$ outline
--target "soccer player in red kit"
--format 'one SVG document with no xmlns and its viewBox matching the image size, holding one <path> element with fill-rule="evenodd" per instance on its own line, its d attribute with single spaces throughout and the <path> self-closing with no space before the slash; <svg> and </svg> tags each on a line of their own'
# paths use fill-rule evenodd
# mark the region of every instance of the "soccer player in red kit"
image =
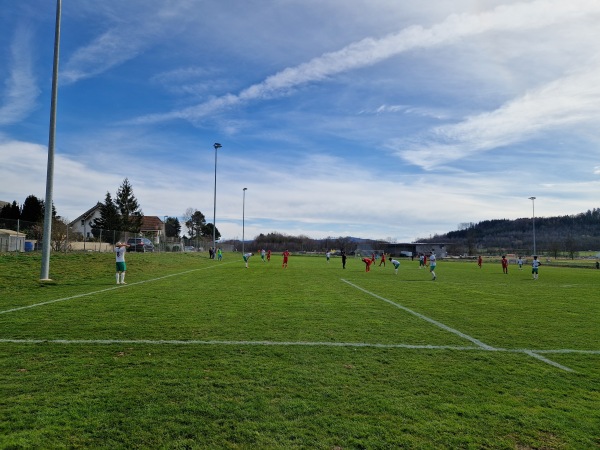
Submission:
<svg viewBox="0 0 600 450">
<path fill-rule="evenodd" d="M 283 262 L 282 266 L 283 268 L 287 268 L 288 266 L 288 259 L 290 255 L 290 253 L 287 249 L 282 253 L 283 257 Z"/>
<path fill-rule="evenodd" d="M 370 258 L 363 258 L 362 260 L 366 265 L 366 272 L 368 272 L 370 271 L 370 267 L 374 260 Z"/>
</svg>

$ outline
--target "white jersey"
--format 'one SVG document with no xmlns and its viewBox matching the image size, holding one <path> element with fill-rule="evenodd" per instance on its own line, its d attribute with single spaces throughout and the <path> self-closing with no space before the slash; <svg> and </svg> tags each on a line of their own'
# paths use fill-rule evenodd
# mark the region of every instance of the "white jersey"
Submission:
<svg viewBox="0 0 600 450">
<path fill-rule="evenodd" d="M 126 247 L 115 247 L 116 261 L 117 262 L 125 262 L 125 259 Z"/>
<path fill-rule="evenodd" d="M 431 254 L 429 257 L 430 263 L 430 265 L 436 265 L 436 258 L 435 254 Z"/>
<path fill-rule="evenodd" d="M 532 268 L 536 269 L 538 268 L 540 264 L 539 260 L 535 259 L 532 262 Z"/>
</svg>

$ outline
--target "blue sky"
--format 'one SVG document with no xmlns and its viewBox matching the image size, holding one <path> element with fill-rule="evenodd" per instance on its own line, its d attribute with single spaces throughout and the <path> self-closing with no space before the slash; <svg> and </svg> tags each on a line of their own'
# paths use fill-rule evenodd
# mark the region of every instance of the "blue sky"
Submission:
<svg viewBox="0 0 600 450">
<path fill-rule="evenodd" d="M 246 186 L 245 237 L 274 231 L 317 238 L 351 236 L 407 241 L 456 229 L 460 223 L 531 216 L 534 195 L 536 217 L 575 214 L 599 206 L 600 168 L 600 2 L 593 0 L 481 1 L 471 0 L 404 2 L 393 0 L 102 0 L 63 0 L 55 169 L 54 202 L 59 214 L 71 220 L 117 189 L 127 176 L 145 215 L 180 216 L 190 207 L 201 211 L 213 222 L 214 142 L 224 146 L 218 151 L 216 224 L 225 239 L 241 238 L 243 190 Z M 55 11 L 53 0 L 3 1 L 0 30 L 0 200 L 22 202 L 29 194 L 45 198 L 46 171 Z"/>
</svg>

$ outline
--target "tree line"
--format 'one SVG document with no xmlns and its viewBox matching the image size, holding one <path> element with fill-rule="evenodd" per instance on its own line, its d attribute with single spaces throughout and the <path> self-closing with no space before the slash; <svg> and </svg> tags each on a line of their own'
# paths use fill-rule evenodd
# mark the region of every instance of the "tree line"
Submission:
<svg viewBox="0 0 600 450">
<path fill-rule="evenodd" d="M 356 246 L 354 238 L 348 237 L 329 237 L 322 239 L 316 239 L 303 235 L 293 236 L 278 232 L 271 232 L 269 233 L 261 233 L 245 243 L 247 250 L 256 252 L 262 249 L 270 250 L 276 252 L 281 252 L 287 250 L 291 252 L 325 252 L 331 250 L 344 250 L 348 251 L 353 250 Z M 236 248 L 241 248 L 241 241 L 233 241 L 224 242 L 231 244 Z"/>
<path fill-rule="evenodd" d="M 128 232 L 139 233 L 143 219 L 143 214 L 138 202 L 133 193 L 133 188 L 126 177 L 118 189 L 114 200 L 109 191 L 106 194 L 105 201 L 100 207 L 100 217 L 94 220 L 91 232 L 96 237 L 100 236 L 103 230 L 116 230 L 122 232 Z M 34 195 L 29 195 L 21 206 L 14 200 L 0 209 L 0 226 L 24 233 L 29 239 L 43 240 L 43 223 L 45 212 L 45 202 Z M 52 249 L 57 250 L 62 250 L 69 236 L 69 224 L 57 214 L 53 204 L 52 209 Z M 118 235 L 105 234 L 105 242 L 112 242 L 118 239 Z"/>
<path fill-rule="evenodd" d="M 43 237 L 43 224 L 45 212 L 45 201 L 38 198 L 34 195 L 29 195 L 20 206 L 15 199 L 0 209 L 0 228 L 16 231 L 24 234 L 27 238 L 41 241 Z M 61 249 L 66 241 L 67 230 L 68 226 L 57 214 L 54 205 L 52 205 L 52 248 L 56 250 Z"/>
<path fill-rule="evenodd" d="M 580 251 L 600 249 L 600 208 L 595 208 L 579 214 L 550 217 L 522 218 L 513 220 L 503 219 L 487 220 L 476 223 L 463 223 L 459 225 L 457 230 L 427 238 L 419 238 L 417 242 L 442 242 L 448 244 L 450 253 L 475 255 L 483 252 L 529 254 L 533 253 L 533 232 L 535 220 L 535 234 L 536 252 L 554 257 L 566 252 L 571 258 Z"/>
<path fill-rule="evenodd" d="M 114 195 L 107 191 L 103 203 L 99 207 L 99 217 L 92 222 L 90 230 L 95 239 L 113 244 L 120 239 L 121 233 L 139 234 L 142 228 L 144 215 L 139 203 L 133 192 L 133 187 L 126 177 Z M 30 239 L 43 240 L 44 201 L 39 199 L 34 195 L 29 195 L 21 205 L 15 200 L 0 209 L 0 227 L 22 232 Z M 184 223 L 188 230 L 188 236 L 181 236 L 182 226 L 178 217 L 169 217 L 165 219 L 165 232 L 167 237 L 178 239 L 195 240 L 199 238 L 206 239 L 213 236 L 213 223 L 207 223 L 204 213 L 189 207 L 183 215 Z M 57 214 L 53 205 L 53 222 L 52 231 L 54 246 L 58 248 L 65 242 L 69 234 L 68 223 Z M 217 228 L 215 232 L 216 239 L 220 239 L 220 233 Z"/>
</svg>

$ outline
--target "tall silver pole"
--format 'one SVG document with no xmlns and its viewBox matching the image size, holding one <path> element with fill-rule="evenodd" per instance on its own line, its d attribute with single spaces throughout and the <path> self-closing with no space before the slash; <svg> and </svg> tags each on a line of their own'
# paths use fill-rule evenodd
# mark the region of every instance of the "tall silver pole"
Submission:
<svg viewBox="0 0 600 450">
<path fill-rule="evenodd" d="M 53 198 L 53 182 L 54 164 L 55 142 L 58 77 L 60 38 L 60 29 L 62 0 L 57 0 L 56 5 L 55 39 L 54 44 L 54 53 L 50 119 L 47 170 L 47 177 L 45 203 L 44 225 L 43 230 L 42 261 L 40 280 L 49 280 L 50 253 L 51 247 L 52 212 Z"/>
<path fill-rule="evenodd" d="M 244 247 L 245 243 L 245 196 L 247 188 L 243 188 L 243 224 L 242 243 L 242 255 L 246 254 L 245 253 Z"/>
<path fill-rule="evenodd" d="M 216 250 L 216 196 L 217 174 L 217 149 L 223 146 L 219 143 L 214 143 L 215 155 L 215 162 L 214 185 L 214 198 L 213 221 L 213 252 L 217 251 Z"/>
<path fill-rule="evenodd" d="M 536 197 L 531 197 L 528 199 L 532 200 L 532 209 L 533 235 L 533 255 L 536 255 L 536 244 L 535 225 L 535 201 Z"/>
</svg>

